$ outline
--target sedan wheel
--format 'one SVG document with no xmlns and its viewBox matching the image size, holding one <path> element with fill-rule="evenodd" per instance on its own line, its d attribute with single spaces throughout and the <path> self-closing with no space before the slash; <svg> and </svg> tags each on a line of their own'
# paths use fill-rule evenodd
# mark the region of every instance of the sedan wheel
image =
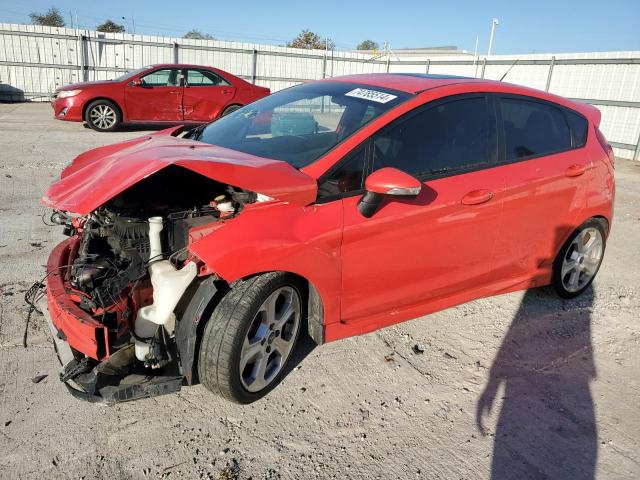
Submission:
<svg viewBox="0 0 640 480">
<path fill-rule="evenodd" d="M 92 129 L 103 132 L 115 130 L 121 122 L 121 115 L 119 109 L 111 102 L 107 100 L 97 100 L 89 105 L 86 111 L 85 120 Z"/>
<path fill-rule="evenodd" d="M 114 110 L 110 106 L 106 105 L 99 105 L 90 111 L 90 118 L 91 122 L 101 129 L 106 130 L 110 128 L 115 124 L 116 120 L 116 114 Z"/>
</svg>

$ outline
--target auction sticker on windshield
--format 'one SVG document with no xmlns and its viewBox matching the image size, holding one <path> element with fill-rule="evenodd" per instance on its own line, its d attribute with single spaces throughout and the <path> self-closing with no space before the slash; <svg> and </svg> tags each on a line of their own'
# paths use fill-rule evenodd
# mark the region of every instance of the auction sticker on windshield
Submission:
<svg viewBox="0 0 640 480">
<path fill-rule="evenodd" d="M 357 88 L 346 93 L 345 92 L 345 96 L 348 96 L 373 101 L 379 103 L 386 103 L 393 100 L 398 96 L 379 91 L 361 88 Z"/>
</svg>

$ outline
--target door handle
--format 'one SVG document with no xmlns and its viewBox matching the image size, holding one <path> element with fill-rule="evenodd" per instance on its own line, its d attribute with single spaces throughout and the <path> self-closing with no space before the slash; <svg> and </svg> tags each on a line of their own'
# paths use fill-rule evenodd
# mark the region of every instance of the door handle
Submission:
<svg viewBox="0 0 640 480">
<path fill-rule="evenodd" d="M 461 203 L 464 205 L 476 205 L 488 202 L 493 198 L 493 192 L 489 190 L 485 189 L 479 189 L 470 192 L 463 196 Z"/>
<path fill-rule="evenodd" d="M 169 91 L 169 94 L 179 94 L 182 92 L 179 90 L 175 90 L 173 91 Z"/>
<path fill-rule="evenodd" d="M 220 93 L 225 94 L 230 94 L 233 92 L 230 90 L 225 90 L 227 89 L 221 91 L 223 92 Z"/>
<path fill-rule="evenodd" d="M 576 177 L 581 175 L 585 173 L 586 169 L 586 165 L 577 164 L 573 164 L 565 170 L 565 176 L 570 177 Z"/>
</svg>

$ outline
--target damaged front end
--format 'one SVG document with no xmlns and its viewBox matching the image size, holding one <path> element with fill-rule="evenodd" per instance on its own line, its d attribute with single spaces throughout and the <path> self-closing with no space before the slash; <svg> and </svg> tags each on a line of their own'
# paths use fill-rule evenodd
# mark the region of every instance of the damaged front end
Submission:
<svg viewBox="0 0 640 480">
<path fill-rule="evenodd" d="M 73 394 L 88 400 L 112 403 L 178 391 L 184 382 L 191 383 L 197 323 L 209 301 L 224 284 L 188 250 L 190 242 L 204 232 L 210 233 L 240 213 L 246 204 L 262 200 L 257 194 L 215 181 L 180 167 L 170 166 L 138 182 L 88 214 L 79 217 L 58 209 L 53 212 L 50 220 L 62 226 L 69 238 L 53 249 L 47 267 L 47 306 L 57 351 L 64 365 L 61 377 Z"/>
</svg>

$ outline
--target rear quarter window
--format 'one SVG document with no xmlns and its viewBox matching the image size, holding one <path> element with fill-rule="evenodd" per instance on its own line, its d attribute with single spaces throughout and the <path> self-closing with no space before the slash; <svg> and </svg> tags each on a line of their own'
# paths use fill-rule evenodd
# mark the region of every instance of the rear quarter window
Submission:
<svg viewBox="0 0 640 480">
<path fill-rule="evenodd" d="M 505 140 L 506 154 L 505 161 L 511 161 L 536 156 L 544 155 L 567 150 L 572 148 L 572 137 L 568 122 L 561 109 L 552 105 L 536 101 L 516 98 L 501 98 L 500 102 Z"/>
<path fill-rule="evenodd" d="M 567 110 L 566 113 L 567 120 L 570 127 L 573 140 L 573 147 L 578 148 L 583 147 L 586 143 L 588 131 L 588 122 L 583 116 L 572 111 Z"/>
</svg>

